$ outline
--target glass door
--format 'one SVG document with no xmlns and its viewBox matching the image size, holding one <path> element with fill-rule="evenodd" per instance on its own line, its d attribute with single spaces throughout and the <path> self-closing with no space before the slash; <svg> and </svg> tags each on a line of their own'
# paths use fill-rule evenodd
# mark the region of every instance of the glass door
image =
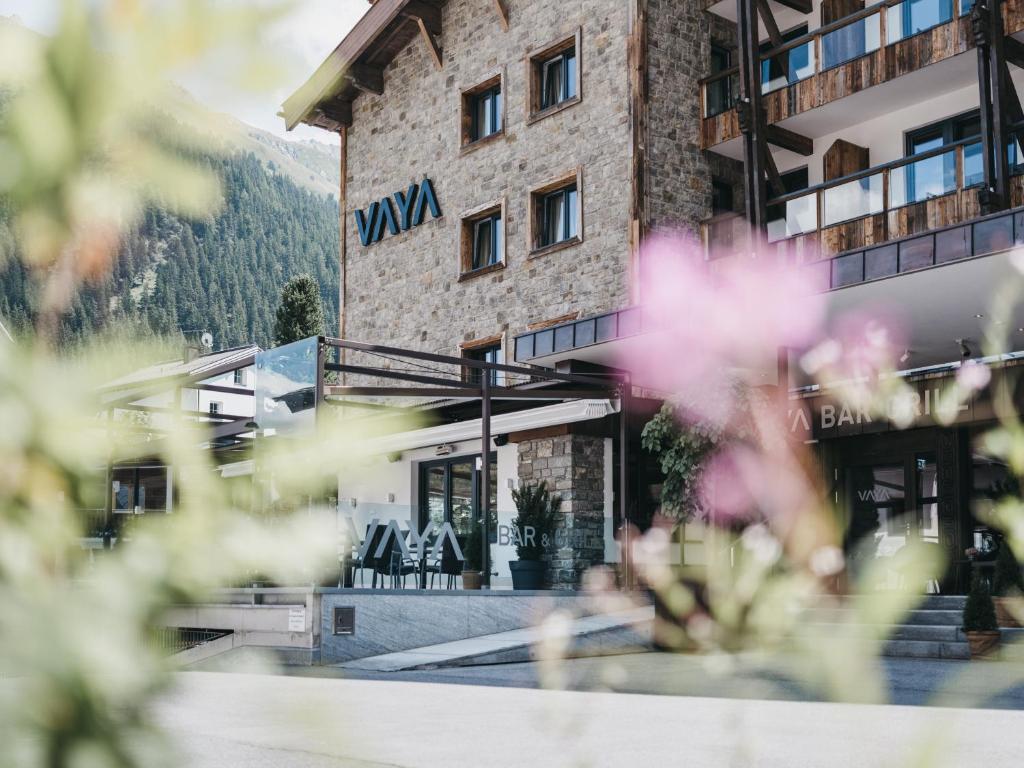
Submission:
<svg viewBox="0 0 1024 768">
<path fill-rule="evenodd" d="M 420 467 L 420 494 L 419 523 L 422 531 L 431 520 L 438 526 L 447 522 L 451 523 L 460 542 L 469 536 L 481 522 L 480 456 L 469 456 L 424 463 Z M 490 493 L 491 523 L 489 533 L 492 544 L 496 541 L 497 455 L 492 453 Z"/>
<path fill-rule="evenodd" d="M 878 590 L 904 588 L 904 548 L 913 541 L 932 546 L 944 546 L 941 533 L 938 492 L 938 467 L 935 452 L 916 452 L 911 454 L 876 463 L 853 467 L 847 471 L 847 492 L 850 520 L 845 543 L 852 576 L 856 579 L 864 574 L 868 565 L 884 559 L 886 567 L 879 570 L 879 580 L 868 587 Z M 922 591 L 937 591 L 940 574 L 933 574 L 921 586 Z"/>
</svg>

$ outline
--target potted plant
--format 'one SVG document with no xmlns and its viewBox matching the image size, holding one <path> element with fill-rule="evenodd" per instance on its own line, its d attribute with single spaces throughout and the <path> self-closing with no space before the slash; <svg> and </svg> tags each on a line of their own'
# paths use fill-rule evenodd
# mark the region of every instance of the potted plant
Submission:
<svg viewBox="0 0 1024 768">
<path fill-rule="evenodd" d="M 999 631 L 994 605 L 988 585 L 977 573 L 973 580 L 971 590 L 966 602 L 963 613 L 963 630 L 967 637 L 970 647 L 971 658 L 990 658 L 998 648 L 1001 636 Z"/>
<path fill-rule="evenodd" d="M 464 560 L 462 575 L 462 585 L 465 590 L 480 590 L 482 583 L 482 553 L 481 528 L 478 524 L 474 524 L 464 546 Z"/>
<path fill-rule="evenodd" d="M 1024 592 L 1024 577 L 1019 564 L 1007 541 L 1003 540 L 994 565 L 993 584 L 993 592 L 996 615 L 999 627 L 1017 628 L 1021 626 L 1011 609 L 1011 604 L 1022 605 L 1021 597 Z"/>
<path fill-rule="evenodd" d="M 517 533 L 516 546 L 518 561 L 509 562 L 514 590 L 537 590 L 543 588 L 547 564 L 543 559 L 545 552 L 545 543 L 553 533 L 558 509 L 561 503 L 560 497 L 550 495 L 545 481 L 535 485 L 527 485 L 511 491 L 518 515 L 511 523 Z"/>
</svg>

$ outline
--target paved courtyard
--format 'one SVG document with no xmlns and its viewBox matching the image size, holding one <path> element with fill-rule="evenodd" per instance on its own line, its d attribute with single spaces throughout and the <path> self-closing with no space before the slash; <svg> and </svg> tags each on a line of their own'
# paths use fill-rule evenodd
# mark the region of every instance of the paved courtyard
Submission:
<svg viewBox="0 0 1024 768">
<path fill-rule="evenodd" d="M 940 707 L 846 705 L 777 700 L 577 691 L 550 691 L 524 687 L 500 687 L 491 669 L 489 685 L 452 685 L 439 683 L 194 672 L 180 674 L 178 691 L 159 706 L 156 717 L 167 727 L 182 753 L 182 764 L 204 768 L 317 768 L 397 766 L 430 768 L 551 766 L 596 767 L 693 765 L 708 768 L 823 766 L 899 766 L 1018 765 L 1024 746 L 1024 715 L 1021 711 Z M 464 669 L 456 676 L 467 682 L 472 673 Z"/>
<path fill-rule="evenodd" d="M 726 670 L 702 657 L 646 653 L 570 660 L 555 668 L 564 691 L 538 690 L 548 670 L 537 662 L 382 674 L 334 668 L 290 668 L 280 675 L 249 673 L 254 657 L 244 654 L 219 661 L 224 672 L 190 672 L 179 675 L 180 689 L 159 709 L 159 716 L 175 736 L 190 765 L 252 768 L 302 766 L 513 766 L 693 765 L 702 766 L 892 766 L 912 764 L 923 748 L 934 761 L 920 765 L 955 765 L 966 761 L 1015 766 L 1024 747 L 1024 664 L 881 659 L 891 705 L 828 704 L 777 662 L 771 672 L 753 663 Z"/>
</svg>

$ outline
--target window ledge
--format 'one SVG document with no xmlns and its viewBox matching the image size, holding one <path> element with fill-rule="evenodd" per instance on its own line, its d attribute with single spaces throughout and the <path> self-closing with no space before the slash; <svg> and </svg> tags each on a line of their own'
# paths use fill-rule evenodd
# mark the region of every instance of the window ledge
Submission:
<svg viewBox="0 0 1024 768">
<path fill-rule="evenodd" d="M 572 247 L 582 244 L 582 238 L 577 236 L 566 240 L 555 243 L 532 250 L 528 258 L 532 259 L 541 257 Z"/>
<path fill-rule="evenodd" d="M 462 146 L 460 151 L 461 155 L 466 155 L 480 148 L 505 138 L 505 131 L 503 129 L 486 137 L 467 143 Z"/>
<path fill-rule="evenodd" d="M 495 264 L 480 268 L 470 271 L 461 273 L 457 282 L 463 282 L 497 272 L 505 269 L 506 265 L 504 261 Z"/>
<path fill-rule="evenodd" d="M 531 113 L 527 121 L 527 125 L 531 125 L 542 120 L 579 104 L 582 100 L 581 96 L 576 96 L 539 111 Z"/>
</svg>

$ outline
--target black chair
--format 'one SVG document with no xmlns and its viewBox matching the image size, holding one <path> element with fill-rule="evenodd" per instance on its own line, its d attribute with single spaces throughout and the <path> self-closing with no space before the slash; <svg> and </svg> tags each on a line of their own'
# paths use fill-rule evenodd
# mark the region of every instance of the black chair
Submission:
<svg viewBox="0 0 1024 768">
<path fill-rule="evenodd" d="M 391 587 L 397 589 L 400 578 L 404 589 L 406 576 L 416 573 L 416 563 L 410 559 L 403 557 L 401 550 L 393 536 L 389 536 L 386 542 L 381 557 L 375 558 L 374 571 L 374 585 L 378 573 L 381 577 L 382 588 L 384 588 L 384 578 L 388 577 Z"/>
<path fill-rule="evenodd" d="M 369 546 L 366 549 L 366 554 L 364 558 L 359 558 L 357 553 L 353 560 L 353 566 L 359 570 L 360 574 L 360 585 L 364 586 L 363 568 L 367 568 L 371 569 L 373 573 L 372 588 L 376 588 L 377 574 L 381 571 L 378 571 L 378 560 L 375 555 L 386 529 L 384 526 L 379 525 L 373 532 L 373 536 Z M 370 536 L 370 527 L 368 524 L 366 534 Z"/>
<path fill-rule="evenodd" d="M 463 571 L 463 562 L 456 557 L 451 541 L 446 538 L 443 543 L 441 555 L 427 564 L 426 571 L 431 574 L 430 583 L 430 589 L 433 589 L 434 577 L 437 574 L 439 585 L 442 576 L 448 576 L 446 589 L 454 589 L 456 577 L 461 575 Z"/>
</svg>

